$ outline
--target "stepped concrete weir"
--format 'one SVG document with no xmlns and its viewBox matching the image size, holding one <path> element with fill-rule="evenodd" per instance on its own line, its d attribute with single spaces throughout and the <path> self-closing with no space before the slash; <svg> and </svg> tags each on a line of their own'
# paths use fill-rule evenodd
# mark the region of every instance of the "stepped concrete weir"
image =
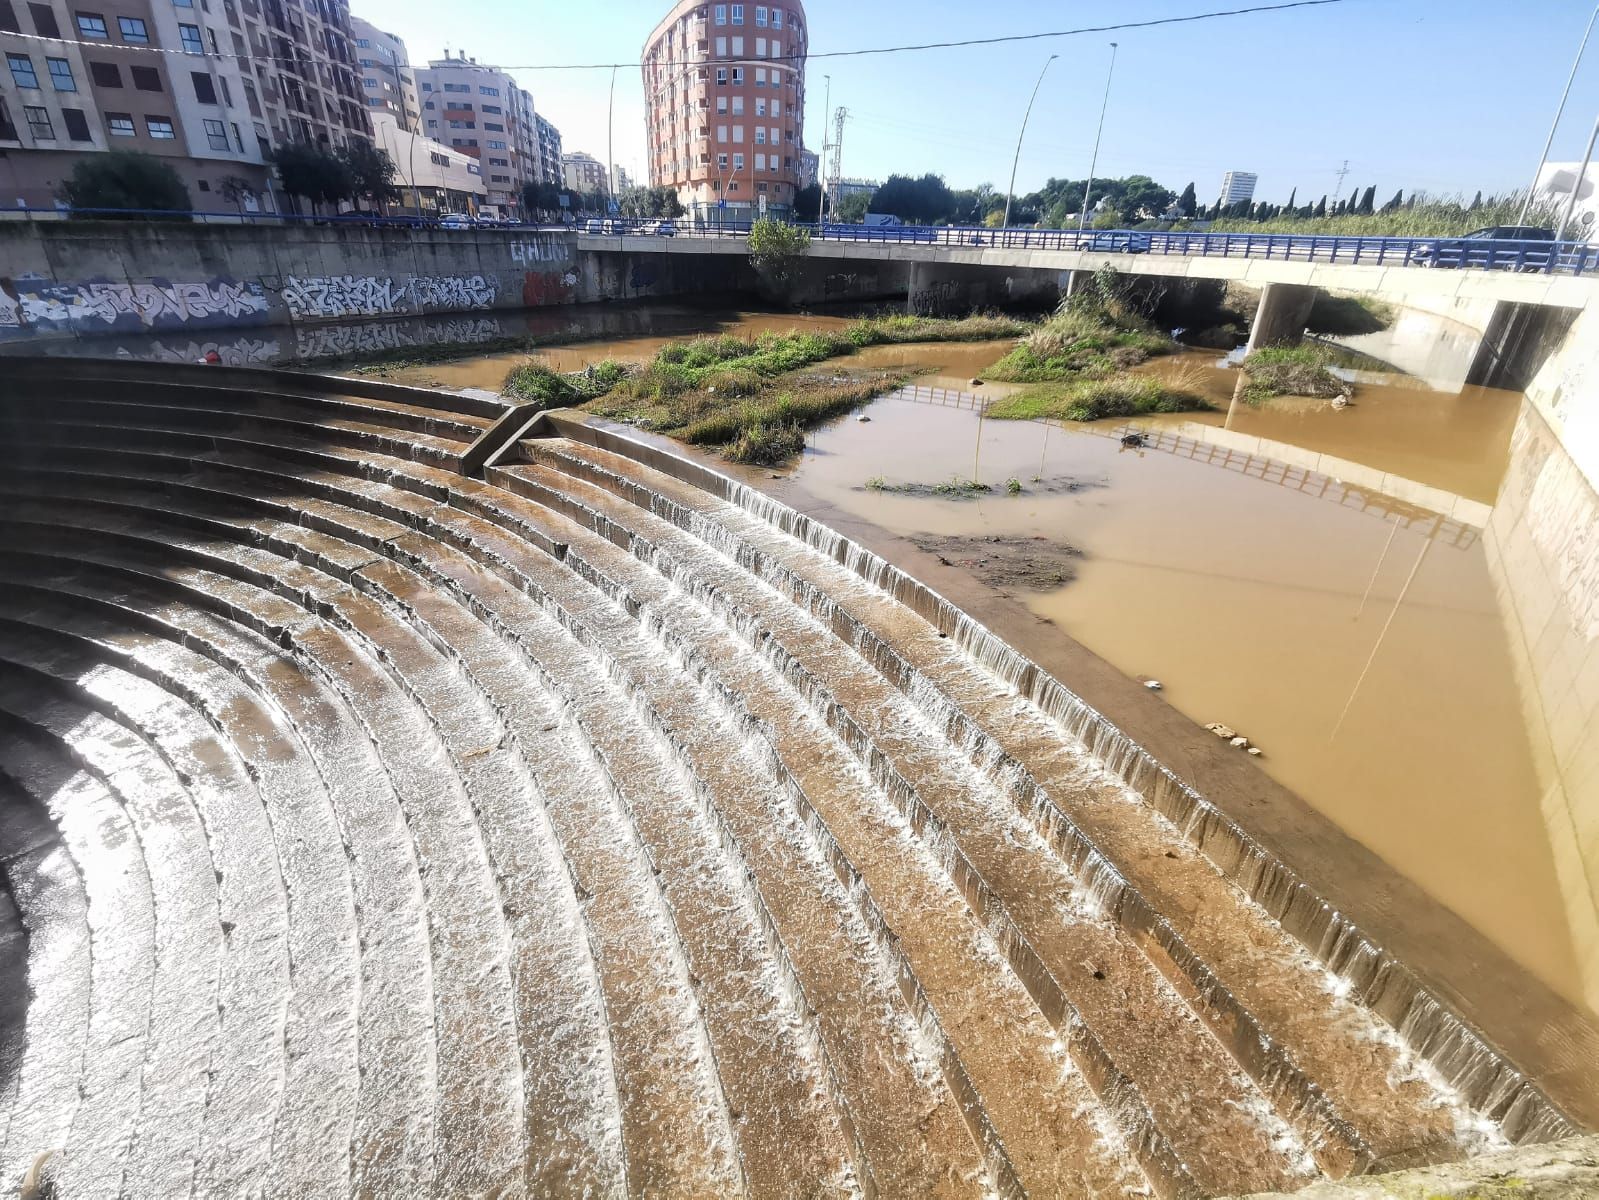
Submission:
<svg viewBox="0 0 1599 1200">
<path fill-rule="evenodd" d="M 1470 937 L 1455 939 L 1491 1005 L 1411 964 L 1251 832 L 1252 816 L 1197 790 L 1053 673 L 875 552 L 690 456 L 572 414 L 528 414 L 496 399 L 280 372 L 19 358 L 0 389 L 7 466 L 0 484 L 0 1182 L 46 1177 L 61 1196 L 238 1195 L 1239 1195 L 1464 1157 L 1577 1133 L 1596 1122 L 1594 1031 Z"/>
</svg>

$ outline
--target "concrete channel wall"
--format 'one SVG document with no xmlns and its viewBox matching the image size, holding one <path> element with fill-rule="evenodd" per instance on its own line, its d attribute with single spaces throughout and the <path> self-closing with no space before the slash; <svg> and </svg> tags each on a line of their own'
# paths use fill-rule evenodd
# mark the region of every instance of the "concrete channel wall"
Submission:
<svg viewBox="0 0 1599 1200">
<path fill-rule="evenodd" d="M 171 332 L 303 325 L 368 318 L 400 318 L 752 289 L 754 282 L 746 260 L 727 256 L 675 255 L 645 249 L 579 250 L 576 234 L 557 231 L 500 230 L 430 231 L 317 227 L 266 227 L 94 222 L 0 223 L 0 341 L 143 332 Z"/>
</svg>

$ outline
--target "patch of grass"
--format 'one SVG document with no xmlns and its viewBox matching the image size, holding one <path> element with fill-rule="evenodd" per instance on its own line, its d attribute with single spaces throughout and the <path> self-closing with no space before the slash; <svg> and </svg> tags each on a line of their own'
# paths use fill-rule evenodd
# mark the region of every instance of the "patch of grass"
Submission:
<svg viewBox="0 0 1599 1200">
<path fill-rule="evenodd" d="M 1128 373 L 1104 379 L 1085 378 L 1028 388 L 992 403 L 985 412 L 988 418 L 1009 420 L 1054 419 L 1077 421 L 1201 410 L 1209 407 L 1202 397 L 1177 384 L 1154 375 Z"/>
<path fill-rule="evenodd" d="M 1020 494 L 1023 490 L 1021 482 L 1017 479 L 1013 477 L 1007 480 L 1006 487 L 1008 494 L 1014 496 Z"/>
<path fill-rule="evenodd" d="M 783 424 L 763 422 L 742 429 L 737 436 L 724 450 L 725 457 L 734 462 L 755 465 L 779 465 L 804 450 L 805 431 L 796 423 Z"/>
<path fill-rule="evenodd" d="M 950 480 L 934 485 L 931 490 L 933 494 L 947 498 L 965 499 L 992 492 L 992 486 L 974 479 L 964 479 L 953 475 Z"/>
<path fill-rule="evenodd" d="M 1012 382 L 1047 382 L 1086 378 L 1105 378 L 1174 349 L 1172 341 L 1136 314 L 1105 305 L 1090 304 L 1074 307 L 1068 306 L 1035 329 L 1017 348 L 984 373 L 987 379 Z"/>
<path fill-rule="evenodd" d="M 858 347 L 882 344 L 998 340 L 1023 337 L 1036 327 L 1031 323 L 996 314 L 972 314 L 963 318 L 944 318 L 898 314 L 864 318 L 851 324 L 843 335 Z"/>
<path fill-rule="evenodd" d="M 613 360 L 603 360 L 580 372 L 563 374 L 537 361 L 512 369 L 503 385 L 503 394 L 526 402 L 536 410 L 577 406 L 605 395 L 630 374 L 631 368 Z"/>
<path fill-rule="evenodd" d="M 865 485 L 868 490 L 878 491 L 889 490 L 884 476 L 879 475 L 867 478 Z"/>
<path fill-rule="evenodd" d="M 1244 360 L 1243 369 L 1248 377 L 1240 397 L 1249 403 L 1258 404 L 1276 396 L 1347 397 L 1353 393 L 1352 386 L 1335 376 L 1328 368 L 1337 358 L 1336 351 L 1328 347 L 1307 343 L 1296 346 L 1268 347 L 1254 351 Z"/>
</svg>

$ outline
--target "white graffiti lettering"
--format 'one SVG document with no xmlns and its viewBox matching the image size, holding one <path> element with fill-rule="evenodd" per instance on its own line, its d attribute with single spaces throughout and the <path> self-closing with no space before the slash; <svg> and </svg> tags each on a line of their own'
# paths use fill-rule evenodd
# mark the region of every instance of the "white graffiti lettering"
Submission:
<svg viewBox="0 0 1599 1200">
<path fill-rule="evenodd" d="M 407 293 L 404 285 L 385 278 L 344 275 L 342 276 L 305 278 L 289 276 L 284 279 L 281 294 L 291 319 L 337 319 L 345 317 L 385 315 L 404 312 Z"/>
<path fill-rule="evenodd" d="M 309 326 L 295 331 L 296 355 L 303 360 L 344 357 L 418 345 L 478 343 L 505 336 L 506 331 L 496 317 L 480 317 L 420 323 L 377 322 L 346 325 Z"/>
<path fill-rule="evenodd" d="M 0 326 L 58 325 L 91 330 L 101 325 L 119 328 L 180 326 L 197 321 L 237 321 L 267 313 L 269 301 L 258 283 L 223 280 L 175 283 L 164 280 L 133 284 L 103 281 L 57 284 L 36 278 L 15 281 L 15 300 L 8 294 L 11 289 L 0 286 Z"/>
<path fill-rule="evenodd" d="M 510 252 L 513 262 L 520 264 L 547 262 L 563 260 L 569 257 L 568 247 L 562 240 L 553 238 L 538 238 L 529 240 L 515 240 L 510 245 Z"/>
<path fill-rule="evenodd" d="M 492 307 L 497 294 L 497 283 L 492 277 L 474 276 L 416 277 L 411 281 L 411 288 L 418 311 L 431 310 L 459 311 Z"/>
</svg>

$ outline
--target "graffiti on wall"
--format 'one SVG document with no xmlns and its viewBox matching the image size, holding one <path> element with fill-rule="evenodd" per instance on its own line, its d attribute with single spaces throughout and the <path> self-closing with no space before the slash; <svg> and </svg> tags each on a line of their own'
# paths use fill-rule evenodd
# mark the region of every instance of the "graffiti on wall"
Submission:
<svg viewBox="0 0 1599 1200">
<path fill-rule="evenodd" d="M 520 264 L 555 262 L 562 261 L 570 257 L 570 246 L 564 239 L 539 237 L 531 239 L 517 239 L 510 244 L 510 254 L 513 262 Z"/>
<path fill-rule="evenodd" d="M 269 299 L 259 282 L 218 279 L 183 283 L 158 278 L 136 283 L 100 279 L 62 283 L 35 275 L 0 280 L 0 336 L 55 330 L 98 333 L 154 329 L 191 328 L 262 323 L 269 308 Z"/>
<path fill-rule="evenodd" d="M 522 302 L 525 307 L 538 307 L 568 303 L 574 299 L 578 278 L 575 273 L 554 271 L 542 272 L 529 271 L 524 274 Z"/>
<path fill-rule="evenodd" d="M 496 317 L 466 317 L 458 319 L 422 322 L 368 322 L 346 325 L 321 325 L 295 330 L 295 356 L 302 360 L 351 357 L 412 346 L 446 344 L 471 344 L 494 340 L 510 333 Z"/>
<path fill-rule="evenodd" d="M 492 307 L 499 287 L 493 276 L 418 276 L 401 279 L 371 276 L 341 275 L 325 277 L 286 276 L 279 291 L 292 320 L 336 320 L 341 318 L 398 315 L 425 311 L 482 309 Z"/>
</svg>

